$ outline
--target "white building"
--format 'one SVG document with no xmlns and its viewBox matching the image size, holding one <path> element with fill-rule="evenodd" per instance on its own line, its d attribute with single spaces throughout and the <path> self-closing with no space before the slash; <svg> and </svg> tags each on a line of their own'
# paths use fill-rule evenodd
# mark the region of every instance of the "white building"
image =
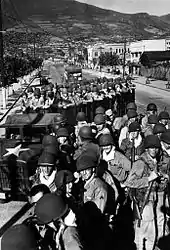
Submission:
<svg viewBox="0 0 170 250">
<path fill-rule="evenodd" d="M 130 61 L 138 63 L 141 55 L 142 55 L 143 52 L 150 51 L 163 51 L 170 50 L 170 38 L 166 38 L 168 39 L 159 39 L 147 40 L 143 40 L 135 42 L 130 43 Z"/>
<path fill-rule="evenodd" d="M 92 46 L 88 46 L 87 51 L 88 49 L 88 65 L 92 65 L 95 58 L 97 61 L 102 53 L 108 53 L 106 52 L 115 53 L 120 57 L 123 57 L 123 55 L 125 47 L 124 43 L 105 44 L 99 44 L 99 43 Z M 126 46 L 126 50 L 128 54 L 129 52 L 129 45 L 127 42 Z"/>
</svg>

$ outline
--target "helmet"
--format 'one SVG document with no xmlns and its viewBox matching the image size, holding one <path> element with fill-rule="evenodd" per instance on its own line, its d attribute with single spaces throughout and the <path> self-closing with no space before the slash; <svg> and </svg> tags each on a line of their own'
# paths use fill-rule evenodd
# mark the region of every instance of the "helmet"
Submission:
<svg viewBox="0 0 170 250">
<path fill-rule="evenodd" d="M 76 118 L 77 121 L 86 121 L 86 116 L 84 112 L 78 112 Z"/>
<path fill-rule="evenodd" d="M 129 126 L 129 132 L 134 132 L 141 131 L 141 127 L 139 123 L 136 121 L 134 122 L 132 122 Z"/>
<path fill-rule="evenodd" d="M 95 113 L 96 115 L 99 114 L 104 114 L 105 113 L 105 109 L 101 106 L 100 105 L 97 109 L 96 107 Z"/>
<path fill-rule="evenodd" d="M 58 188 L 64 185 L 73 181 L 74 181 L 74 176 L 71 171 L 67 170 L 60 170 L 60 171 L 56 173 L 55 180 L 56 187 Z"/>
<path fill-rule="evenodd" d="M 128 119 L 137 117 L 138 116 L 137 112 L 133 109 L 131 109 L 127 111 L 127 115 Z"/>
<path fill-rule="evenodd" d="M 38 163 L 38 165 L 45 165 L 46 167 L 46 165 L 50 166 L 54 166 L 55 162 L 55 156 L 52 154 L 45 151 L 44 151 L 39 158 Z"/>
<path fill-rule="evenodd" d="M 96 125 L 100 125 L 105 123 L 105 116 L 102 114 L 97 114 L 94 118 L 94 122 Z"/>
<path fill-rule="evenodd" d="M 161 146 L 159 138 L 155 135 L 149 135 L 145 137 L 144 141 L 144 145 L 145 149 L 152 148 L 160 148 Z"/>
<path fill-rule="evenodd" d="M 170 145 L 170 131 L 165 131 L 167 132 L 162 133 L 160 139 L 161 141 L 165 142 L 165 143 Z"/>
<path fill-rule="evenodd" d="M 151 124 L 157 124 L 158 122 L 158 117 L 157 116 L 153 114 L 154 115 L 150 115 L 148 118 L 148 123 Z"/>
<path fill-rule="evenodd" d="M 170 118 L 169 113 L 167 111 L 164 111 L 160 112 L 160 113 L 158 117 L 159 120 L 164 119 L 169 120 Z"/>
<path fill-rule="evenodd" d="M 166 132 L 166 128 L 163 124 L 159 123 L 155 124 L 155 126 L 153 128 L 153 134 L 157 134 Z"/>
<path fill-rule="evenodd" d="M 78 172 L 81 171 L 91 168 L 97 167 L 98 163 L 98 158 L 95 152 L 93 151 L 87 151 L 89 150 L 86 151 L 77 159 L 76 166 Z"/>
<path fill-rule="evenodd" d="M 59 113 L 60 114 L 57 114 L 54 118 L 54 123 L 56 124 L 60 124 L 66 121 L 66 119 L 63 115 Z"/>
<path fill-rule="evenodd" d="M 92 128 L 88 126 L 84 126 L 80 128 L 79 131 L 79 136 L 84 139 L 92 139 L 93 137 L 92 132 Z"/>
<path fill-rule="evenodd" d="M 1 250 L 24 250 L 22 249 L 29 250 L 36 250 L 36 239 L 34 234 L 32 230 L 27 226 L 23 224 L 18 224 L 13 226 L 6 231 L 2 237 L 1 242 Z"/>
<path fill-rule="evenodd" d="M 149 103 L 147 106 L 147 111 L 157 111 L 157 107 L 155 103 Z"/>
<path fill-rule="evenodd" d="M 131 102 L 127 104 L 126 108 L 127 110 L 132 109 L 137 110 L 137 105 L 133 102 Z"/>
<path fill-rule="evenodd" d="M 58 144 L 56 145 L 48 145 L 44 147 L 43 152 L 45 152 L 45 153 L 54 155 L 56 158 L 58 154 Z"/>
<path fill-rule="evenodd" d="M 57 131 L 57 135 L 58 139 L 60 137 L 69 137 L 69 134 L 67 129 L 65 128 L 59 128 Z"/>
<path fill-rule="evenodd" d="M 47 224 L 60 218 L 66 213 L 68 209 L 68 205 L 66 204 L 61 196 L 54 194 L 45 194 L 37 203 L 35 209 L 35 213 L 38 219 L 44 223 L 45 224 Z"/>
<path fill-rule="evenodd" d="M 114 142 L 112 136 L 109 134 L 104 134 L 100 136 L 99 139 L 99 146 L 103 146 L 114 145 Z"/>
<path fill-rule="evenodd" d="M 42 146 L 45 147 L 49 145 L 51 146 L 52 145 L 57 145 L 58 144 L 57 141 L 56 137 L 51 135 L 45 135 L 43 138 L 42 142 Z"/>
</svg>

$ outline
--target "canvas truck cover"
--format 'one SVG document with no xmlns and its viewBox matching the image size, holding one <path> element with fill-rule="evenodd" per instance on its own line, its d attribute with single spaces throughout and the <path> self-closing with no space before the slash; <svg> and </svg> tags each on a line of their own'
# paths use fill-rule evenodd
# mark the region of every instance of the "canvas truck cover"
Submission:
<svg viewBox="0 0 170 250">
<path fill-rule="evenodd" d="M 82 69 L 77 67 L 66 67 L 65 70 L 68 74 L 81 73 L 82 73 Z"/>
<path fill-rule="evenodd" d="M 9 115 L 7 118 L 5 123 L 0 126 L 2 128 L 10 128 L 14 127 L 14 128 L 27 126 L 38 127 L 42 127 L 47 126 L 51 124 L 53 124 L 54 120 L 54 116 L 55 117 L 60 114 L 56 113 L 52 113 L 38 114 L 31 113 L 29 114 L 21 114 Z"/>
</svg>

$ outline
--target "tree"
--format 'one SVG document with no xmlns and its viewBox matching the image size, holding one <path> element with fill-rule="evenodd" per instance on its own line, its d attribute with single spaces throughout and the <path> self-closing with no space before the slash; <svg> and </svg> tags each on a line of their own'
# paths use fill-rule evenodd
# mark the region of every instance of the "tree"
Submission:
<svg viewBox="0 0 170 250">
<path fill-rule="evenodd" d="M 99 58 L 99 64 L 102 66 L 110 66 L 114 67 L 112 66 L 117 65 L 119 64 L 119 59 L 118 55 L 117 55 L 114 53 L 107 52 L 105 53 L 101 53 L 100 57 Z"/>
</svg>

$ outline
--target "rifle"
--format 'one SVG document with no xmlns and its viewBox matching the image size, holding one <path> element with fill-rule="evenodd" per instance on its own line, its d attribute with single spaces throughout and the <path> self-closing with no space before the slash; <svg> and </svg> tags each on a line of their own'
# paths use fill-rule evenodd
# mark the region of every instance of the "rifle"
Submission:
<svg viewBox="0 0 170 250">
<path fill-rule="evenodd" d="M 146 192 L 145 195 L 143 203 L 141 207 L 140 208 L 140 215 L 141 215 L 139 220 L 138 218 L 138 227 L 140 227 L 142 216 L 143 211 L 145 207 L 148 202 L 149 197 L 153 186 L 153 184 L 155 180 L 154 180 L 150 182 Z"/>
</svg>

